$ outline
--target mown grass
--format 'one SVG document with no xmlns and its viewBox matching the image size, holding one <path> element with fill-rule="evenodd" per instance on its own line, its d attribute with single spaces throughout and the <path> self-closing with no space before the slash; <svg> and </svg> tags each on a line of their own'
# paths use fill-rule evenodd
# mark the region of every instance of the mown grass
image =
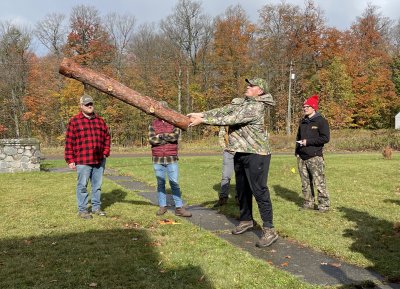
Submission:
<svg viewBox="0 0 400 289">
<path fill-rule="evenodd" d="M 75 183 L 76 173 L 54 173 L 42 171 L 37 173 L 0 174 L 0 289 L 45 288 L 218 288 L 319 288 L 302 282 L 293 276 L 272 267 L 266 262 L 254 258 L 249 254 L 236 248 L 212 234 L 168 213 L 166 217 L 179 221 L 178 225 L 160 225 L 154 213 L 157 208 L 134 192 L 128 191 L 105 178 L 103 188 L 103 207 L 108 213 L 108 218 L 96 217 L 88 222 L 76 217 Z M 204 178 L 208 175 L 194 173 L 203 167 L 216 167 L 210 173 L 219 166 L 218 159 L 183 159 L 184 187 L 187 196 L 188 184 L 198 179 L 188 180 L 189 166 L 199 163 L 204 165 L 192 169 L 193 175 L 204 176 L 196 187 L 205 189 L 210 199 L 214 199 L 214 195 Z M 152 175 L 148 159 L 110 159 L 109 164 L 144 180 L 150 180 Z M 45 168 L 61 165 L 63 162 L 45 162 Z M 202 191 L 192 189 L 194 197 Z M 199 195 L 194 201 L 202 199 L 209 200 Z"/>
<path fill-rule="evenodd" d="M 325 158 L 327 166 L 326 171 L 329 191 L 331 196 L 332 210 L 326 214 L 310 211 L 298 210 L 302 204 L 300 180 L 295 157 L 288 155 L 272 155 L 269 182 L 274 210 L 275 225 L 281 236 L 296 240 L 303 244 L 356 265 L 375 270 L 392 280 L 400 280 L 400 233 L 398 227 L 400 220 L 399 163 L 400 155 L 395 154 L 393 160 L 384 160 L 379 153 L 363 153 L 358 154 L 327 154 Z M 191 204 L 200 204 L 211 207 L 216 198 L 219 187 L 222 159 L 222 155 L 206 157 L 180 157 L 180 181 L 184 198 Z M 109 165 L 127 175 L 155 186 L 150 157 L 125 159 L 110 159 Z M 223 213 L 238 217 L 238 209 L 231 199 L 230 205 L 221 209 Z M 256 221 L 261 222 L 256 208 Z"/>
</svg>

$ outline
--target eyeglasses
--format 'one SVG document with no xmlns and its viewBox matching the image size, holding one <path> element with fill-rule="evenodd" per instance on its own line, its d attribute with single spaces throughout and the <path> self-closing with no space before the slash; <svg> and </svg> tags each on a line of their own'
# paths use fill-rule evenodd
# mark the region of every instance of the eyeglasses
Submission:
<svg viewBox="0 0 400 289">
<path fill-rule="evenodd" d="M 84 106 L 89 107 L 93 106 L 93 103 L 87 103 L 89 104 L 84 104 Z"/>
</svg>

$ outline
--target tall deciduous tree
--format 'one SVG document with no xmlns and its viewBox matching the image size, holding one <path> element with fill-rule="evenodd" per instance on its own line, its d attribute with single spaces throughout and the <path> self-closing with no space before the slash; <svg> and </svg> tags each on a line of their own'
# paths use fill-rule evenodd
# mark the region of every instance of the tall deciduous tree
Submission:
<svg viewBox="0 0 400 289">
<path fill-rule="evenodd" d="M 250 48 L 255 26 L 251 24 L 244 10 L 239 6 L 228 8 L 223 16 L 217 18 L 215 23 L 214 44 L 214 63 L 215 71 L 219 73 L 216 82 L 220 96 L 225 96 L 229 101 L 232 97 L 243 96 L 243 79 L 248 74 L 251 65 L 255 60 L 250 53 Z"/>
<path fill-rule="evenodd" d="M 121 15 L 114 13 L 109 13 L 104 19 L 104 26 L 106 30 L 115 49 L 115 54 L 114 65 L 118 79 L 123 80 L 124 69 L 128 64 L 127 58 L 128 54 L 128 49 L 133 37 L 134 29 L 136 21 L 135 17 L 129 14 Z"/>
<path fill-rule="evenodd" d="M 66 42 L 66 37 L 67 31 L 66 24 L 64 23 L 66 16 L 63 14 L 51 13 L 46 15 L 44 19 L 39 21 L 35 26 L 34 32 L 39 41 L 52 53 L 56 54 L 60 59 L 62 55 L 62 50 Z"/>
<path fill-rule="evenodd" d="M 67 49 L 66 54 L 74 58 L 79 63 L 92 66 L 92 67 L 101 68 L 108 64 L 113 60 L 114 54 L 114 48 L 111 43 L 109 36 L 102 24 L 98 10 L 92 6 L 80 5 L 73 7 L 70 18 L 70 25 L 71 31 L 68 35 Z"/>
<path fill-rule="evenodd" d="M 400 102 L 398 97 L 395 92 L 395 88 L 391 79 L 390 58 L 388 52 L 387 34 L 390 20 L 380 14 L 377 7 L 369 5 L 361 17 L 359 17 L 351 29 L 351 37 L 347 43 L 348 58 L 347 60 L 349 73 L 353 80 L 353 91 L 355 95 L 356 107 L 353 112 L 355 124 L 360 127 L 375 128 L 381 128 L 390 126 L 394 121 L 394 116 L 399 107 Z"/>
<path fill-rule="evenodd" d="M 185 74 L 186 84 L 186 112 L 192 111 L 192 98 L 190 92 L 190 81 L 191 75 L 196 75 L 198 70 L 198 55 L 199 51 L 206 53 L 205 45 L 210 43 L 210 32 L 209 34 L 211 20 L 207 15 L 203 14 L 200 2 L 188 0 L 179 0 L 178 4 L 176 5 L 173 13 L 164 20 L 161 21 L 160 26 L 165 35 L 176 45 L 186 58 L 179 62 L 178 74 L 182 79 Z M 182 81 L 178 79 L 178 83 L 182 83 Z M 191 66 L 191 70 L 187 69 Z M 186 71 L 183 70 L 186 66 Z"/>
<path fill-rule="evenodd" d="M 27 29 L 21 28 L 8 22 L 0 23 L 0 101 L 1 103 L 0 124 L 8 128 L 8 137 L 17 137 L 30 136 L 30 131 L 26 124 L 22 121 L 22 117 L 25 111 L 25 106 L 23 100 L 26 90 L 29 67 L 29 59 L 31 55 L 28 50 L 31 40 L 31 36 Z"/>
</svg>

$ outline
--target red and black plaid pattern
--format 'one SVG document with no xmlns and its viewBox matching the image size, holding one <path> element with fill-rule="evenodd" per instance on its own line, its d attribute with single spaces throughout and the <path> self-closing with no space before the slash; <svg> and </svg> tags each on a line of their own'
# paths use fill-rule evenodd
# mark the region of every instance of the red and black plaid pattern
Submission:
<svg viewBox="0 0 400 289">
<path fill-rule="evenodd" d="M 72 118 L 69 122 L 66 133 L 65 148 L 65 159 L 67 163 L 84 164 L 86 165 L 91 164 L 99 164 L 105 156 L 110 156 L 110 136 L 108 128 L 103 119 L 96 115 L 90 119 L 86 117 L 81 112 Z"/>
</svg>

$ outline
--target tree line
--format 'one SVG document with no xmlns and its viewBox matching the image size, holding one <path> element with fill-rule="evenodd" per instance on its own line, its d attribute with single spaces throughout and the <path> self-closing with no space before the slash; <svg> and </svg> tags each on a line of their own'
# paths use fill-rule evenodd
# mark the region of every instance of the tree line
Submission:
<svg viewBox="0 0 400 289">
<path fill-rule="evenodd" d="M 306 2 L 302 7 L 284 2 L 260 6 L 257 23 L 252 23 L 241 5 L 227 7 L 224 13 L 213 18 L 203 12 L 201 1 L 180 0 L 168 16 L 157 23 L 137 25 L 135 15 L 111 13 L 104 16 L 93 6 L 79 5 L 72 8 L 69 15 L 49 13 L 32 28 L 22 27 L 7 21 L 0 22 L 0 138 L 38 137 L 44 145 L 59 145 L 63 143 L 66 125 L 70 117 L 78 112 L 78 100 L 84 91 L 95 98 L 97 111 L 104 117 L 110 128 L 114 145 L 147 144 L 147 128 L 151 117 L 138 110 L 77 81 L 65 78 L 57 72 L 62 57 L 72 58 L 80 64 L 112 77 L 131 88 L 155 99 L 167 101 L 172 108 L 184 114 L 194 111 L 203 111 L 229 103 L 234 97 L 242 97 L 245 89 L 244 78 L 263 77 L 267 80 L 277 105 L 267 111 L 266 125 L 271 133 L 292 133 L 302 115 L 302 104 L 305 98 L 316 93 L 320 96 L 320 111 L 328 119 L 332 129 L 351 128 L 377 129 L 393 127 L 395 114 L 400 110 L 400 20 L 395 21 L 382 15 L 378 7 L 369 4 L 348 30 L 343 31 L 327 26 L 323 11 L 311 0 Z M 211 127 L 201 127 L 188 131 L 188 138 L 199 138 L 217 131 Z M 38 41 L 47 49 L 45 55 L 35 54 L 34 41 Z"/>
</svg>

